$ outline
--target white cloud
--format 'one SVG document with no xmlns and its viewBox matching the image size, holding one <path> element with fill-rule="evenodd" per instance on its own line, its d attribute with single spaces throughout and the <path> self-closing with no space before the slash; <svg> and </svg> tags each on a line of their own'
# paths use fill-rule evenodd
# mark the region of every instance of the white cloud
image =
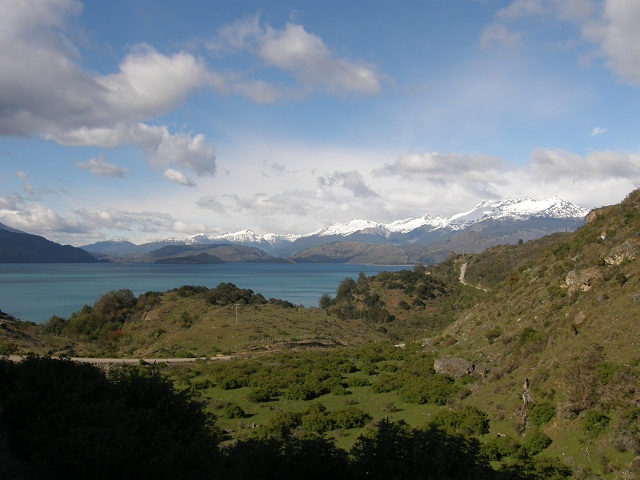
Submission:
<svg viewBox="0 0 640 480">
<path fill-rule="evenodd" d="M 81 209 L 74 212 L 83 219 L 86 224 L 99 228 L 121 231 L 128 231 L 141 230 L 145 232 L 153 233 L 161 231 L 171 231 L 172 228 L 176 221 L 170 214 L 150 211 L 132 211 L 113 208 L 106 209 Z"/>
<path fill-rule="evenodd" d="M 10 195 L 0 195 L 0 216 L 4 210 L 5 215 L 9 211 L 14 211 L 18 210 L 18 204 L 24 200 L 21 197 L 15 194 Z"/>
<path fill-rule="evenodd" d="M 421 181 L 425 180 L 438 183 L 458 183 L 467 179 L 477 179 L 494 175 L 506 167 L 506 162 L 500 158 L 479 154 L 461 154 L 455 153 L 445 154 L 437 152 L 431 152 L 420 155 L 414 154 L 405 154 L 398 158 L 394 162 L 386 164 L 381 168 L 374 170 L 374 176 L 399 176 L 406 180 Z"/>
<path fill-rule="evenodd" d="M 640 85 L 640 31 L 638 27 L 640 23 L 640 2 L 625 0 L 606 0 L 603 17 L 584 27 L 584 33 L 587 38 L 598 43 L 602 53 L 607 58 L 606 63 L 622 80 L 630 84 Z"/>
<path fill-rule="evenodd" d="M 106 161 L 102 155 L 90 159 L 85 162 L 78 161 L 74 164 L 79 168 L 88 171 L 96 176 L 118 178 L 122 178 L 130 171 L 125 167 L 120 167 L 112 163 Z"/>
<path fill-rule="evenodd" d="M 163 175 L 166 179 L 172 182 L 185 186 L 193 187 L 197 185 L 187 176 L 183 173 L 177 170 L 173 169 L 166 169 Z"/>
<path fill-rule="evenodd" d="M 3 60 L 3 67 L 0 71 L 0 103 L 3 113 L 0 117 L 0 134 L 12 136 L 40 135 L 64 145 L 112 148 L 124 145 L 140 146 L 144 151 L 151 167 L 164 169 L 169 165 L 178 165 L 192 170 L 198 175 L 215 175 L 215 158 L 213 146 L 206 144 L 204 136 L 190 133 L 170 133 L 167 126 L 150 126 L 141 121 L 167 112 L 194 90 L 216 82 L 201 60 L 186 52 L 165 55 L 148 46 L 137 46 L 121 62 L 117 73 L 101 76 L 84 71 L 77 62 L 77 52 L 71 47 L 72 41 L 65 36 L 68 25 L 82 10 L 78 2 L 64 1 L 20 2 L 11 0 L 0 18 L 0 56 Z"/>
<path fill-rule="evenodd" d="M 622 179 L 636 182 L 640 181 L 640 154 L 632 154 L 623 152 L 605 151 L 592 152 L 585 156 L 581 156 L 573 153 L 561 150 L 553 150 L 538 148 L 531 153 L 531 176 L 539 181 L 563 182 L 568 181 L 573 182 L 607 180 L 611 179 L 616 180 Z"/>
<path fill-rule="evenodd" d="M 380 91 L 380 84 L 377 73 L 369 66 L 361 62 L 353 62 L 334 57 L 319 36 L 306 32 L 303 26 L 294 24 L 287 24 L 284 30 L 278 30 L 268 27 L 260 48 L 260 54 L 267 64 L 281 69 L 293 75 L 299 83 L 309 89 L 319 88 L 328 91 L 343 91 L 364 94 L 374 94 Z"/>
<path fill-rule="evenodd" d="M 363 198 L 374 197 L 378 195 L 366 184 L 363 175 L 356 171 L 341 172 L 337 171 L 335 172 L 318 178 L 318 185 L 322 188 L 331 187 L 337 185 L 349 191 L 357 198 Z"/>
<path fill-rule="evenodd" d="M 31 205 L 33 206 L 24 207 L 14 211 L 0 212 L 0 218 L 2 222 L 11 227 L 31 233 L 46 236 L 52 232 L 79 235 L 84 235 L 92 233 L 92 228 L 84 223 L 73 220 L 63 218 L 52 209 L 38 204 Z"/>
<path fill-rule="evenodd" d="M 216 55 L 247 52 L 262 59 L 266 66 L 288 73 L 305 92 L 350 93 L 369 95 L 378 93 L 381 89 L 380 77 L 373 66 L 359 60 L 353 61 L 335 56 L 318 35 L 307 32 L 302 25 L 289 23 L 282 29 L 277 29 L 267 24 L 262 26 L 259 17 L 255 16 L 231 24 L 220 29 L 216 38 L 206 43 L 206 47 Z M 229 79 L 226 88 L 261 102 L 270 102 L 282 97 L 298 97 L 302 94 L 299 89 L 272 85 L 257 79 Z"/>
<path fill-rule="evenodd" d="M 640 85 L 640 37 L 638 26 L 640 22 L 640 2 L 629 0 L 604 0 L 600 1 L 588 0 L 514 0 L 505 7 L 499 10 L 496 17 L 498 23 L 489 27 L 483 33 L 480 41 L 497 40 L 508 33 L 504 23 L 534 16 L 550 16 L 562 21 L 569 21 L 577 27 L 582 38 L 597 45 L 598 53 L 605 58 L 606 65 L 626 83 Z"/>
<path fill-rule="evenodd" d="M 83 146 L 96 146 L 110 148 L 125 144 L 136 145 L 142 148 L 146 153 L 147 162 L 156 169 L 164 169 L 171 165 L 180 166 L 190 169 L 200 176 L 214 176 L 216 169 L 214 147 L 206 143 L 204 135 L 200 134 L 193 136 L 187 133 L 170 134 L 166 126 L 151 126 L 141 123 L 131 125 L 120 123 L 113 127 L 97 128 L 88 128 L 84 127 L 58 134 L 55 138 L 58 142 L 64 145 Z"/>
<path fill-rule="evenodd" d="M 592 131 L 590 135 L 592 137 L 600 135 L 607 132 L 608 130 L 609 129 L 599 127 L 595 127 Z"/>
<path fill-rule="evenodd" d="M 208 74 L 203 63 L 192 55 L 182 51 L 172 55 L 163 55 L 148 45 L 139 45 L 120 64 L 118 73 L 96 78 L 96 82 L 103 88 L 100 92 L 104 98 L 104 104 L 121 117 L 127 117 L 137 120 L 158 115 L 167 111 L 191 92 L 207 84 Z"/>
</svg>

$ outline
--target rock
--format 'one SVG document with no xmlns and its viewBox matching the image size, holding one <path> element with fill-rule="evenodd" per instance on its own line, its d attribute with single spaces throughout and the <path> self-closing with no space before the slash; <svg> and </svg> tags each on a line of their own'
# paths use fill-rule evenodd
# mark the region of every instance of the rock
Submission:
<svg viewBox="0 0 640 480">
<path fill-rule="evenodd" d="M 602 275 L 596 267 L 592 267 L 581 270 L 575 270 L 568 273 L 565 280 L 565 286 L 569 289 L 569 293 L 573 293 L 579 290 L 585 292 L 590 290 L 595 284 L 600 283 L 603 279 Z"/>
<path fill-rule="evenodd" d="M 603 207 L 595 209 L 588 213 L 585 219 L 585 224 L 590 224 L 595 221 L 599 218 L 607 216 L 614 206 L 606 206 L 608 207 Z"/>
<path fill-rule="evenodd" d="M 474 364 L 471 362 L 461 358 L 453 357 L 444 357 L 436 360 L 435 359 L 434 366 L 436 373 L 454 377 L 461 377 L 472 374 L 474 371 Z"/>
<path fill-rule="evenodd" d="M 639 238 L 628 238 L 625 242 L 611 250 L 610 254 L 606 257 L 604 259 L 605 264 L 612 266 L 616 266 L 622 264 L 626 260 L 633 260 L 635 256 L 638 245 L 640 242 Z"/>
</svg>

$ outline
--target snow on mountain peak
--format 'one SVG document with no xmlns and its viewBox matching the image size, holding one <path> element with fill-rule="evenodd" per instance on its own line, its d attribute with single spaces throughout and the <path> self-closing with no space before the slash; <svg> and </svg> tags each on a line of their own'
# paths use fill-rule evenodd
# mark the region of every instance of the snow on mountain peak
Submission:
<svg viewBox="0 0 640 480">
<path fill-rule="evenodd" d="M 395 221 L 386 225 L 386 227 L 390 232 L 399 233 L 408 233 L 418 228 L 425 226 L 436 228 L 441 228 L 446 226 L 446 219 L 439 216 L 434 216 L 426 215 L 422 217 L 413 219 L 409 218 Z"/>
<path fill-rule="evenodd" d="M 428 215 L 417 218 L 409 218 L 398 220 L 385 224 L 363 219 L 356 219 L 346 223 L 325 227 L 308 234 L 298 235 L 285 235 L 274 233 L 259 235 L 247 228 L 236 232 L 213 235 L 197 234 L 182 240 L 175 238 L 168 238 L 160 241 L 166 243 L 202 244 L 226 242 L 235 243 L 267 243 L 273 245 L 290 242 L 303 238 L 336 236 L 347 237 L 356 233 L 378 235 L 388 237 L 392 234 L 406 234 L 420 228 L 435 230 L 446 228 L 454 230 L 461 230 L 473 224 L 487 219 L 520 220 L 532 217 L 543 217 L 561 219 L 584 218 L 589 211 L 557 197 L 553 197 L 537 200 L 527 197 L 523 199 L 515 198 L 507 198 L 503 200 L 486 200 L 479 203 L 472 209 L 446 218 Z"/>
<path fill-rule="evenodd" d="M 379 223 L 367 220 L 360 219 L 356 219 L 347 223 L 334 225 L 320 229 L 306 236 L 331 236 L 335 235 L 342 236 L 346 236 L 357 232 L 361 232 L 367 230 L 369 233 L 378 232 L 382 233 L 386 231 L 385 226 Z"/>
<path fill-rule="evenodd" d="M 543 216 L 553 218 L 575 218 L 584 217 L 588 212 L 587 210 L 565 201 L 557 197 L 552 197 L 540 200 L 537 200 L 527 197 L 524 199 L 510 198 L 500 201 L 485 201 L 480 203 L 471 210 L 453 216 L 448 219 L 449 224 L 454 228 L 468 225 L 488 218 L 497 219 L 513 218 L 518 219 Z"/>
</svg>

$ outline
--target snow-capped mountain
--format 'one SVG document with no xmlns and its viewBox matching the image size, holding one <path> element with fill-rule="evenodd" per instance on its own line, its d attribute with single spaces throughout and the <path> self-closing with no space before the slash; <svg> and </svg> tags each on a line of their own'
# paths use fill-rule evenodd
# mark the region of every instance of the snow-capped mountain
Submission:
<svg viewBox="0 0 640 480">
<path fill-rule="evenodd" d="M 213 235 L 209 234 L 198 234 L 183 239 L 171 238 L 136 246 L 136 253 L 143 253 L 168 245 L 200 245 L 228 243 L 256 247 L 275 255 L 288 256 L 301 250 L 326 243 L 343 240 L 371 243 L 390 243 L 396 245 L 426 245 L 445 240 L 452 235 L 469 230 L 481 230 L 484 235 L 491 235 L 491 231 L 499 225 L 500 236 L 507 242 L 512 240 L 509 234 L 528 239 L 535 238 L 558 231 L 572 230 L 581 225 L 588 210 L 556 197 L 541 200 L 509 198 L 504 200 L 483 201 L 470 210 L 445 218 L 428 214 L 421 217 L 397 220 L 387 224 L 362 219 L 358 219 L 342 224 L 335 224 L 303 235 L 284 235 L 276 233 L 261 235 L 247 229 L 236 232 Z M 100 242 L 82 248 L 107 255 L 115 242 Z"/>
<path fill-rule="evenodd" d="M 588 212 L 587 210 L 565 201 L 557 197 L 552 197 L 541 200 L 535 200 L 527 197 L 523 200 L 512 198 L 501 201 L 484 201 L 469 211 L 454 215 L 447 220 L 448 225 L 457 230 L 461 229 L 469 225 L 488 219 L 504 219 L 519 220 L 531 218 L 548 218 L 561 219 L 584 218 Z"/>
</svg>

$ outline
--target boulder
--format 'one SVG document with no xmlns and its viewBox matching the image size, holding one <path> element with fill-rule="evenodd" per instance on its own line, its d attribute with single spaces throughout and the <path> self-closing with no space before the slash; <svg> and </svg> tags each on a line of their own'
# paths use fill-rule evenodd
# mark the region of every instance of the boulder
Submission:
<svg viewBox="0 0 640 480">
<path fill-rule="evenodd" d="M 453 377 L 461 377 L 472 374 L 474 371 L 474 364 L 471 362 L 461 358 L 455 357 L 445 357 L 434 360 L 434 368 L 437 373 Z"/>
<path fill-rule="evenodd" d="M 568 273 L 565 280 L 565 286 L 568 287 L 570 293 L 581 291 L 585 292 L 590 290 L 595 284 L 599 283 L 604 279 L 601 273 L 595 266 L 581 270 L 575 270 Z"/>
<path fill-rule="evenodd" d="M 635 256 L 638 245 L 640 242 L 639 238 L 628 238 L 625 242 L 611 250 L 610 254 L 606 257 L 604 259 L 605 264 L 612 266 L 616 266 L 622 264 L 626 260 L 633 260 Z"/>
</svg>

